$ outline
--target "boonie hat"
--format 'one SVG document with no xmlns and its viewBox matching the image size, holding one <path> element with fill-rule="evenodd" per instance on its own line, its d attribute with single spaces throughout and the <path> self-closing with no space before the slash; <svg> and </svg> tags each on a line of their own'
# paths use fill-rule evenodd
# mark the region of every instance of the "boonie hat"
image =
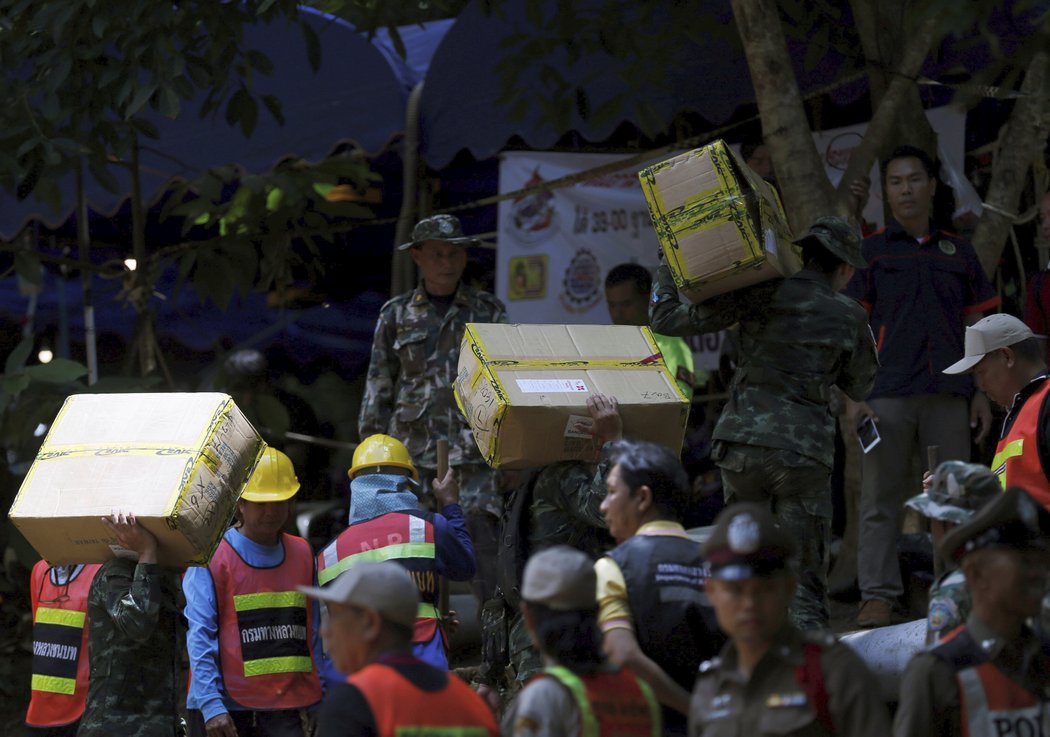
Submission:
<svg viewBox="0 0 1050 737">
<path fill-rule="evenodd" d="M 721 511 L 715 521 L 715 527 L 703 548 L 703 555 L 709 564 L 712 577 L 724 580 L 742 580 L 773 575 L 787 568 L 797 549 L 793 539 L 776 524 L 769 510 L 763 506 L 752 503 L 737 503 Z"/>
<path fill-rule="evenodd" d="M 397 250 L 406 250 L 429 240 L 443 241 L 454 244 L 473 245 L 479 244 L 478 239 L 464 235 L 460 221 L 455 215 L 441 214 L 428 217 L 421 220 L 414 226 L 411 236 L 412 240 L 399 246 Z"/>
<path fill-rule="evenodd" d="M 521 596 L 527 602 L 541 604 L 555 610 L 566 611 L 583 611 L 597 609 L 596 591 L 597 583 L 593 562 L 585 553 L 566 545 L 557 545 L 543 550 L 531 556 L 524 569 Z"/>
<path fill-rule="evenodd" d="M 981 549 L 994 548 L 1050 550 L 1050 513 L 1020 487 L 1012 487 L 1005 492 L 997 496 L 968 521 L 950 531 L 941 542 L 939 550 L 945 560 L 958 561 L 970 553 Z"/>
<path fill-rule="evenodd" d="M 989 501 L 1002 493 L 1002 487 L 996 475 L 985 465 L 957 461 L 945 461 L 934 470 L 930 490 L 906 500 L 906 506 L 916 510 L 928 518 L 959 524 L 966 522 Z"/>
<path fill-rule="evenodd" d="M 1027 325 L 1017 318 L 1004 313 L 999 313 L 984 318 L 973 325 L 966 327 L 964 343 L 964 358 L 943 370 L 944 374 L 960 374 L 968 372 L 989 353 L 1000 348 L 1009 347 L 1035 335 Z"/>
<path fill-rule="evenodd" d="M 341 574 L 326 588 L 297 586 L 299 591 L 319 600 L 332 603 L 349 605 L 376 610 L 385 620 L 409 628 L 414 628 L 420 598 L 418 588 L 406 570 L 395 562 L 358 562 Z"/>
<path fill-rule="evenodd" d="M 815 238 L 823 247 L 848 264 L 859 269 L 867 268 L 868 264 L 862 255 L 861 250 L 862 243 L 860 231 L 843 218 L 832 216 L 824 216 L 817 219 L 810 227 L 808 232 L 800 238 L 793 242 L 798 245 L 802 245 L 804 241 L 810 238 Z"/>
</svg>

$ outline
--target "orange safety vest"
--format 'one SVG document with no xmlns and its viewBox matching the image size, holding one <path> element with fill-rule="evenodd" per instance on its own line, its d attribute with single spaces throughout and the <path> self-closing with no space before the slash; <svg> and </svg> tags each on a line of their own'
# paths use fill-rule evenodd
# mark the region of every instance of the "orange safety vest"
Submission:
<svg viewBox="0 0 1050 737">
<path fill-rule="evenodd" d="M 34 567 L 31 574 L 31 598 L 33 621 L 33 645 L 31 697 L 25 720 L 26 724 L 35 727 L 51 727 L 69 724 L 78 720 L 84 712 L 89 675 L 88 649 L 87 602 L 91 584 L 101 564 L 85 565 L 74 570 L 67 584 L 57 585 L 52 582 L 51 567 L 42 559 Z"/>
<path fill-rule="evenodd" d="M 323 694 L 313 656 L 313 608 L 302 593 L 296 590 L 297 585 L 310 585 L 313 581 L 313 555 L 308 543 L 302 538 L 282 533 L 281 540 L 285 555 L 281 565 L 270 568 L 258 568 L 247 564 L 224 537 L 208 565 L 215 586 L 218 615 L 220 661 L 226 693 L 239 704 L 250 709 L 270 710 L 303 708 L 319 702 Z"/>
<path fill-rule="evenodd" d="M 1050 480 L 1042 466 L 1038 451 L 1039 418 L 1044 401 L 1050 391 L 1050 378 L 1046 378 L 1037 390 L 1024 402 L 1006 435 L 999 441 L 991 467 L 1004 487 L 1021 486 L 1032 495 L 1035 500 L 1045 507 L 1050 508 Z"/>
<path fill-rule="evenodd" d="M 358 688 L 368 703 L 376 725 L 377 737 L 497 737 L 499 730 L 491 710 L 478 694 L 453 673 L 448 673 L 446 687 L 438 692 L 422 691 L 387 663 L 406 662 L 423 662 L 411 657 L 385 659 L 383 663 L 372 663 L 346 678 L 348 683 Z"/>
<path fill-rule="evenodd" d="M 412 643 L 427 643 L 433 639 L 439 623 L 435 536 L 433 523 L 420 513 L 402 512 L 389 512 L 373 519 L 351 525 L 317 555 L 318 582 L 324 587 L 354 564 L 363 561 L 379 561 L 394 560 L 408 570 L 419 590 L 421 598 Z M 447 650 L 444 631 L 441 637 Z"/>
<path fill-rule="evenodd" d="M 960 693 L 962 736 L 967 737 L 1000 737 L 1007 735 L 1014 737 L 1044 737 L 1050 734 L 1050 703 L 1016 683 L 991 662 L 970 635 L 964 625 L 950 632 L 935 649 L 934 653 L 943 654 L 955 669 Z"/>
<path fill-rule="evenodd" d="M 580 737 L 660 737 L 663 733 L 662 714 L 661 707 L 647 684 L 624 668 L 617 671 L 578 675 L 563 666 L 546 667 L 537 677 L 553 677 L 569 690 L 577 706 L 581 719 Z"/>
</svg>

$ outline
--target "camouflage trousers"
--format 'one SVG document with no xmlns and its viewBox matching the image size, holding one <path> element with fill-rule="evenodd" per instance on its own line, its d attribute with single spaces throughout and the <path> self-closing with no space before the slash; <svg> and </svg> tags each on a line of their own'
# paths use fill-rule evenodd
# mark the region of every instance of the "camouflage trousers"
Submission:
<svg viewBox="0 0 1050 737">
<path fill-rule="evenodd" d="M 544 665 L 542 658 L 538 651 L 533 645 L 521 614 L 516 612 L 513 617 L 509 635 L 509 654 L 510 664 L 514 669 L 517 682 L 523 684 L 534 675 L 543 669 Z"/>
<path fill-rule="evenodd" d="M 478 601 L 479 618 L 482 604 L 494 595 L 496 586 L 496 559 L 499 531 L 499 523 L 503 510 L 503 499 L 499 489 L 497 472 L 486 464 L 467 464 L 452 467 L 460 489 L 460 505 L 463 509 L 466 526 L 473 543 L 477 565 L 477 573 L 471 583 L 472 589 Z M 420 476 L 428 499 L 433 499 L 431 484 L 436 474 L 436 469 L 419 468 Z"/>
<path fill-rule="evenodd" d="M 789 611 L 791 622 L 803 630 L 826 629 L 829 625 L 829 606 L 827 594 L 827 581 L 832 510 L 830 483 L 831 469 L 810 458 L 791 451 L 718 441 L 712 457 L 721 468 L 724 493 L 727 505 L 744 501 L 768 505 L 779 527 L 788 532 L 798 545 L 798 570 L 799 584 Z"/>
</svg>

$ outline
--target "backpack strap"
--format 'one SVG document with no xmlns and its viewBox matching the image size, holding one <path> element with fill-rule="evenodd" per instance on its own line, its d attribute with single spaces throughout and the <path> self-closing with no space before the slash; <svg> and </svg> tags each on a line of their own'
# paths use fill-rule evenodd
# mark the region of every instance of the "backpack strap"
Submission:
<svg viewBox="0 0 1050 737">
<path fill-rule="evenodd" d="M 803 645 L 803 663 L 795 667 L 795 678 L 807 695 L 820 723 L 829 735 L 834 735 L 836 732 L 830 711 L 823 670 L 821 664 L 822 648 L 818 643 L 808 642 Z"/>
</svg>

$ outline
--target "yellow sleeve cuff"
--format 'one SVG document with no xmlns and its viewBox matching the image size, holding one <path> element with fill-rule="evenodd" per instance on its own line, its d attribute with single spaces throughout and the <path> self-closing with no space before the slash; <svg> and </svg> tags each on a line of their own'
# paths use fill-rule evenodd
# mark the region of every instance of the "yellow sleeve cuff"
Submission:
<svg viewBox="0 0 1050 737">
<path fill-rule="evenodd" d="M 634 629 L 624 576 L 617 563 L 611 557 L 605 556 L 598 559 L 595 564 L 595 570 L 597 581 L 598 623 L 603 632 L 618 628 Z"/>
</svg>

